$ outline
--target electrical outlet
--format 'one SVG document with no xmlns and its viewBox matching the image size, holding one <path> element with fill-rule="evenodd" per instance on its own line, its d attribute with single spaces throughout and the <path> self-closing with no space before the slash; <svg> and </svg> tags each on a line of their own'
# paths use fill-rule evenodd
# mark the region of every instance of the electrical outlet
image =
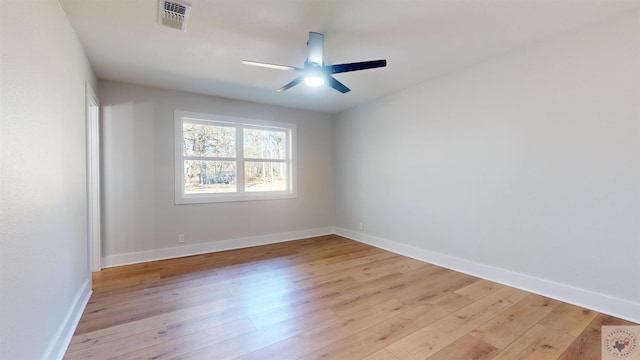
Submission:
<svg viewBox="0 0 640 360">
<path fill-rule="evenodd" d="M 178 237 L 178 243 L 184 243 L 185 239 L 184 234 L 179 234 Z"/>
<path fill-rule="evenodd" d="M 359 231 L 363 231 L 364 229 L 364 225 L 361 221 L 359 224 Z"/>
</svg>

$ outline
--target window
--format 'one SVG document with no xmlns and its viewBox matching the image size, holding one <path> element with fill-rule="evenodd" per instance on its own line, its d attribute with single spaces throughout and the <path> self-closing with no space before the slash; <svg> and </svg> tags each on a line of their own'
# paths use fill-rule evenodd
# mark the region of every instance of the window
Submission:
<svg viewBox="0 0 640 360">
<path fill-rule="evenodd" d="M 175 204 L 239 201 L 291 198 L 295 197 L 295 125 L 291 124 L 247 119 L 182 111 L 175 111 Z"/>
</svg>

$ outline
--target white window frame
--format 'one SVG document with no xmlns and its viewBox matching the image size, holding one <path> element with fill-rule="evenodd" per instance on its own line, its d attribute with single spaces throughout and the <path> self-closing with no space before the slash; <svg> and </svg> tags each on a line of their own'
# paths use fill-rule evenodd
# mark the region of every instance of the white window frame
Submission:
<svg viewBox="0 0 640 360">
<path fill-rule="evenodd" d="M 174 162 L 175 172 L 175 204 L 192 204 L 226 202 L 264 200 L 289 199 L 297 197 L 296 156 L 296 124 L 252 119 L 179 110 L 174 111 L 174 138 L 175 158 Z M 237 191 L 232 193 L 218 193 L 184 194 L 184 175 L 183 134 L 183 119 L 203 123 L 208 123 L 236 127 L 236 158 L 231 161 L 236 161 L 236 179 Z M 243 128 L 287 131 L 287 141 L 286 147 L 287 158 L 285 162 L 287 166 L 287 190 L 280 191 L 244 192 L 244 151 Z M 246 159 L 250 161 L 255 159 Z"/>
</svg>

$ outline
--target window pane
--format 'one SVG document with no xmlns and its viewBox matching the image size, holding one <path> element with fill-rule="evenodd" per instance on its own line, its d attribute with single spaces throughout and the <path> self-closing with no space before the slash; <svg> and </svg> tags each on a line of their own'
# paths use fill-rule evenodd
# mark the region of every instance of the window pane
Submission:
<svg viewBox="0 0 640 360">
<path fill-rule="evenodd" d="M 183 122 L 183 156 L 200 156 L 223 157 L 235 157 L 235 128 L 226 126 L 211 125 Z"/>
<path fill-rule="evenodd" d="M 223 193 L 236 192 L 236 161 L 214 161 L 186 160 L 184 163 L 184 174 L 185 194 L 212 193 Z"/>
<path fill-rule="evenodd" d="M 272 191 L 287 191 L 287 168 L 286 163 L 280 162 L 245 162 L 245 192 Z"/>
<path fill-rule="evenodd" d="M 244 158 L 263 159 L 286 159 L 286 131 L 274 130 L 244 129 L 243 133 L 244 141 Z"/>
</svg>

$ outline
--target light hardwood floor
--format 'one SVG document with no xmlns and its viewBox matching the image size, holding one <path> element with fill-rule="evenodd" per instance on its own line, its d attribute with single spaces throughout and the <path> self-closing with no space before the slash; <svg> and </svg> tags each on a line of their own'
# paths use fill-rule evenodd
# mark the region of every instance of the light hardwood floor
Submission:
<svg viewBox="0 0 640 360">
<path fill-rule="evenodd" d="M 388 360 L 423 359 L 435 360 L 478 359 L 600 359 L 600 326 L 605 325 L 635 325 L 630 322 L 418 261 L 333 235 L 264 246 L 107 269 L 94 274 L 94 293 L 84 313 L 64 359 L 277 359 L 348 359 Z"/>
</svg>

